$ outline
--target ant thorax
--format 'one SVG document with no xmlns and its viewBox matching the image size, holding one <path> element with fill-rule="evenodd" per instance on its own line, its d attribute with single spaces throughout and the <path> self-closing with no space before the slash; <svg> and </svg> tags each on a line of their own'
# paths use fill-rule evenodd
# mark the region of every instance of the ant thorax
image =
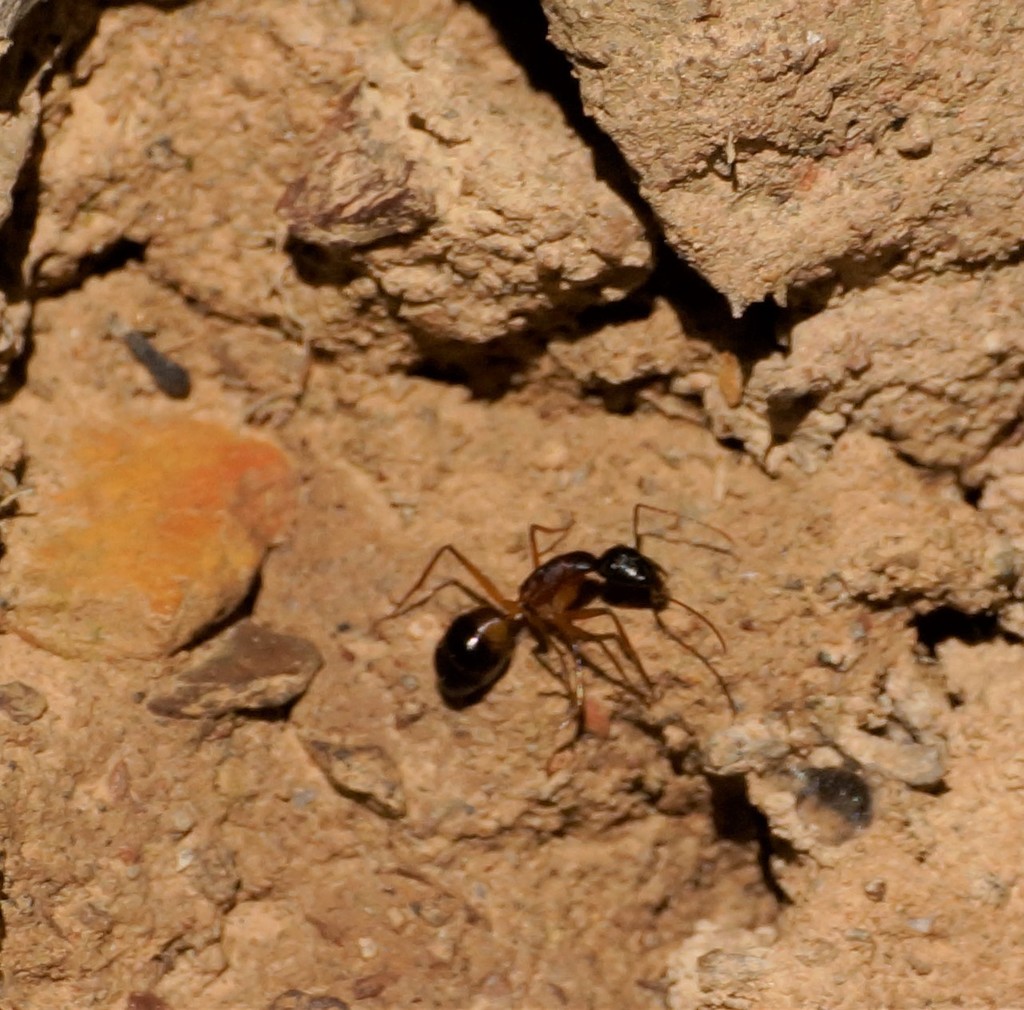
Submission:
<svg viewBox="0 0 1024 1010">
<path fill-rule="evenodd" d="M 532 611 L 547 609 L 563 612 L 573 607 L 577 602 L 586 577 L 596 571 L 597 559 L 592 553 L 584 551 L 574 551 L 558 555 L 537 566 L 523 582 L 519 590 L 519 599 L 524 609 Z"/>
</svg>

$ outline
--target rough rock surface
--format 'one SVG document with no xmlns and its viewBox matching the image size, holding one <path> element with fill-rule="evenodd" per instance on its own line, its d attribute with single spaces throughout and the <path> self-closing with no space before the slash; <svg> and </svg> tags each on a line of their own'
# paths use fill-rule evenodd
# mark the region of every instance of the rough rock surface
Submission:
<svg viewBox="0 0 1024 1010">
<path fill-rule="evenodd" d="M 341 97 L 339 110 L 312 147 L 311 167 L 287 190 L 280 205 L 292 237 L 324 249 L 342 271 L 355 269 L 371 278 L 402 319 L 434 339 L 484 341 L 541 325 L 595 303 L 621 298 L 645 279 L 651 266 L 652 253 L 633 210 L 603 181 L 569 186 L 568 179 L 587 179 L 593 170 L 591 155 L 568 127 L 551 97 L 525 90 L 522 72 L 496 52 L 485 31 L 457 17 L 439 39 L 411 35 L 399 54 L 375 53 L 364 56 L 366 81 Z"/>
<path fill-rule="evenodd" d="M 827 280 L 854 285 L 897 267 L 904 273 L 1005 260 L 1019 249 L 1024 196 L 1020 187 L 1024 110 L 1005 99 L 1021 86 L 1019 62 L 1001 63 L 1019 48 L 1021 27 L 1014 3 L 922 4 L 897 0 L 879 6 L 841 5 L 815 0 L 718 4 L 712 0 L 637 0 L 609 5 L 587 0 L 544 0 L 554 42 L 572 59 L 587 110 L 626 156 L 671 245 L 727 296 L 735 311 L 770 294 L 784 304 L 792 288 Z"/>
<path fill-rule="evenodd" d="M 812 891 L 803 894 L 786 915 L 784 936 L 707 927 L 679 947 L 670 967 L 669 1006 L 710 1008 L 748 998 L 768 1007 L 806 1005 L 812 994 L 828 992 L 831 1005 L 852 1010 L 869 1004 L 916 1005 L 929 1000 L 953 1005 L 966 999 L 978 1005 L 1012 1003 L 1000 978 L 1002 954 L 1021 941 L 1021 905 L 1014 852 L 1016 823 L 1021 814 L 1018 784 L 1021 771 L 1012 743 L 1021 714 L 1016 669 L 1018 647 L 1004 644 L 970 647 L 950 642 L 941 653 L 950 684 L 965 698 L 965 705 L 949 716 L 950 770 L 945 782 L 947 801 L 920 794 L 897 816 L 884 798 L 880 822 L 839 848 L 823 866 Z M 786 884 L 796 876 L 779 862 Z M 978 709 L 991 713 L 980 725 Z M 947 843 L 953 835 L 963 840 L 952 846 Z"/>
<path fill-rule="evenodd" d="M 852 433 L 839 443 L 832 464 L 807 484 L 820 493 L 829 518 L 809 531 L 825 549 L 822 554 L 835 566 L 832 573 L 823 573 L 823 582 L 836 577 L 844 592 L 875 604 L 902 602 L 926 610 L 941 602 L 974 613 L 1006 603 L 1020 573 L 1021 557 L 1008 540 L 993 535 L 990 525 L 964 502 L 956 484 L 940 477 L 925 478 L 913 473 L 898 483 L 885 480 L 896 461 L 893 451 L 878 439 Z"/>
<path fill-rule="evenodd" d="M 809 471 L 821 463 L 836 437 L 850 426 L 885 436 L 904 454 L 925 466 L 966 471 L 1004 437 L 1021 412 L 1024 390 L 1024 270 L 1016 265 L 976 276 L 949 274 L 902 283 L 887 282 L 843 296 L 824 310 L 795 325 L 787 337 L 788 347 L 753 364 L 740 404 L 730 408 L 719 388 L 709 383 L 703 400 L 720 436 L 738 438 L 772 470 L 790 461 Z"/>
<path fill-rule="evenodd" d="M 621 296 L 643 281 L 650 269 L 651 251 L 633 209 L 595 174 L 588 149 L 566 126 L 553 99 L 531 91 L 523 73 L 504 53 L 479 13 L 460 6 L 410 23 L 398 47 L 372 20 L 359 23 L 347 5 L 303 4 L 300 14 L 269 1 L 259 5 L 189 5 L 168 14 L 142 6 L 109 13 L 85 56 L 77 81 L 64 81 L 50 98 L 41 178 L 48 196 L 32 242 L 28 265 L 38 283 L 58 288 L 71 282 L 83 259 L 111 249 L 143 247 L 146 273 L 228 318 L 267 323 L 325 347 L 362 345 L 408 328 L 439 338 L 485 340 Z M 122 82 L 136 65 L 160 66 L 144 85 L 126 95 Z M 302 249 L 286 243 L 279 202 Z M 213 71 L 201 55 L 207 45 L 222 53 Z M 246 270 L 236 265 L 244 249 Z"/>
<path fill-rule="evenodd" d="M 0 227 L 8 222 L 14 209 L 16 188 L 24 181 L 36 146 L 45 92 L 55 64 L 91 30 L 96 14 L 92 5 L 61 2 L 42 4 L 37 0 L 1 0 L 0 5 Z M 7 375 L 8 367 L 24 353 L 31 308 L 18 284 L 7 276 L 0 291 L 0 380 Z"/>
<path fill-rule="evenodd" d="M 306 155 L 303 140 L 314 138 L 330 115 L 349 59 L 347 44 L 353 13 L 345 4 L 308 4 L 294 20 L 274 5 L 219 11 L 213 3 L 163 10 L 141 4 L 107 12 L 73 74 L 58 77 L 46 101 L 43 130 L 45 145 L 39 168 L 43 201 L 26 262 L 26 274 L 40 289 L 60 290 L 75 283 L 81 263 L 96 259 L 141 260 L 147 276 L 225 319 L 275 325 L 301 338 L 328 345 L 344 324 L 344 343 L 350 346 L 380 334 L 385 315 L 354 292 L 302 284 L 286 251 L 274 207 L 288 182 L 298 173 Z M 212 64 L 203 57 L 207 48 L 222 53 Z M 123 81 L 136 76 L 138 86 L 125 92 Z"/>
</svg>

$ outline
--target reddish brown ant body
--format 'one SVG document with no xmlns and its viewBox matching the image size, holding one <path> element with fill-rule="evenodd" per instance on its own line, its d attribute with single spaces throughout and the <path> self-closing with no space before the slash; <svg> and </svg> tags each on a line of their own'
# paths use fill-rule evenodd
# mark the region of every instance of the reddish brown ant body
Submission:
<svg viewBox="0 0 1024 1010">
<path fill-rule="evenodd" d="M 664 569 L 642 552 L 638 518 L 642 510 L 676 515 L 649 505 L 637 504 L 633 514 L 634 546 L 618 544 L 598 555 L 585 551 L 564 552 L 542 562 L 537 543 L 537 533 L 557 534 L 553 547 L 572 529 L 573 521 L 563 527 L 529 526 L 529 539 L 533 568 L 513 599 L 506 598 L 483 572 L 450 543 L 436 551 L 416 582 L 384 620 L 392 619 L 424 603 L 449 584 L 457 586 L 480 604 L 452 620 L 434 654 L 440 692 L 446 701 L 458 707 L 479 699 L 507 670 L 521 632 L 528 630 L 536 641 L 538 652 L 556 651 L 562 665 L 563 675 L 579 714 L 584 702 L 583 667 L 591 664 L 581 646 L 590 643 L 599 647 L 620 676 L 615 682 L 643 698 L 653 694 L 653 685 L 613 606 L 650 609 L 661 631 L 712 670 L 735 713 L 734 701 L 715 666 L 666 625 L 660 613 L 673 603 L 695 616 L 709 627 L 725 651 L 725 643 L 717 628 L 703 614 L 669 594 Z M 420 599 L 410 602 L 446 553 L 452 556 L 471 576 L 483 594 L 457 579 L 445 580 Z M 617 654 L 608 645 L 612 640 L 643 680 L 643 691 L 629 683 Z M 580 625 L 601 617 L 611 622 L 614 629 L 598 633 Z"/>
</svg>

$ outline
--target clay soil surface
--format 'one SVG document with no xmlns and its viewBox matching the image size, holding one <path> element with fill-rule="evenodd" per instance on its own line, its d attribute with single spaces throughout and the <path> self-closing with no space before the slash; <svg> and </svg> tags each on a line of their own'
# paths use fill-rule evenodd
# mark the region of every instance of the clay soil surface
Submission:
<svg viewBox="0 0 1024 1010">
<path fill-rule="evenodd" d="M 289 75 L 274 55 L 329 44 L 239 17 L 205 5 L 111 9 L 51 90 L 33 240 L 32 344 L 3 423 L 25 448 L 16 476 L 31 491 L 6 512 L 4 574 L 9 630 L 2 637 L 3 1006 L 21 1010 L 81 1007 L 144 1010 L 382 1007 L 996 1007 L 1024 1003 L 1017 966 L 1024 935 L 1019 833 L 1024 818 L 1019 641 L 997 618 L 1012 611 L 1019 560 L 1012 541 L 950 470 L 915 466 L 879 433 L 853 424 L 808 467 L 772 466 L 735 438 L 715 439 L 698 396 L 672 395 L 669 374 L 695 362 L 720 404 L 743 393 L 724 343 L 688 341 L 659 291 L 629 312 L 566 322 L 591 298 L 619 296 L 651 268 L 630 252 L 644 229 L 624 224 L 615 279 L 589 280 L 568 299 L 517 275 L 493 281 L 516 298 L 493 301 L 496 328 L 521 313 L 536 326 L 516 345 L 450 345 L 388 285 L 413 271 L 386 242 L 365 254 L 347 288 L 310 274 L 309 248 L 288 244 L 276 203 L 301 171 L 305 149 L 260 147 Z M 130 648 L 50 647 L 68 608 L 40 611 L 16 576 L 67 500 L 75 432 L 172 427 L 196 421 L 280 447 L 294 472 L 285 523 L 265 532 L 258 558 L 237 577 L 212 563 L 185 594 L 199 610 L 226 584 L 231 610 L 178 643 L 175 628 L 150 634 L 148 603 L 110 604 L 111 620 L 140 622 Z M 522 633 L 506 674 L 476 703 L 453 707 L 438 694 L 434 650 L 452 619 L 477 603 L 457 584 L 381 624 L 441 545 L 453 544 L 474 569 L 445 556 L 425 589 L 451 579 L 510 600 L 531 570 L 529 526 L 543 525 L 542 547 L 593 552 L 632 541 L 638 502 L 644 551 L 664 569 L 675 604 L 656 617 L 642 606 L 614 608 L 643 671 L 616 638 L 584 645 L 586 706 L 580 725 L 558 652 Z M 304 640 L 322 657 L 298 686 L 182 712 L 170 698 L 247 617 L 266 630 Z M 126 348 L 115 321 L 145 330 L 192 378 L 188 399 L 167 398 Z M 221 39 L 237 71 L 200 88 L 173 41 Z M 324 108 L 295 110 L 287 129 L 312 144 L 338 95 L 310 70 Z M 104 129 L 132 137 L 114 152 L 99 168 L 88 139 Z M 132 74 L 146 86 L 123 116 L 115 99 Z M 147 77 L 154 50 L 167 54 L 168 75 Z M 597 189 L 592 199 L 617 221 L 617 198 Z M 147 147 L 157 108 L 169 142 Z M 247 32 L 267 47 L 245 62 Z M 179 171 L 197 182 L 178 203 Z M 671 370 L 657 357 L 679 340 Z M 615 634 L 607 614 L 585 624 Z"/>
</svg>

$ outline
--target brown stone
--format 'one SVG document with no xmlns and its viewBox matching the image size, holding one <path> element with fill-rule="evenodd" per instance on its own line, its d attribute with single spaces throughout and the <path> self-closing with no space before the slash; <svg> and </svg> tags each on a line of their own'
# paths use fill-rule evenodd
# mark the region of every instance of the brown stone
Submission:
<svg viewBox="0 0 1024 1010">
<path fill-rule="evenodd" d="M 60 655 L 146 658 L 169 654 L 237 606 L 244 597 L 268 547 L 288 528 L 294 506 L 296 474 L 280 449 L 265 439 L 240 435 L 223 427 L 187 419 L 159 423 L 126 415 L 118 425 L 77 429 L 64 460 L 62 490 L 38 497 L 35 507 L 40 521 L 33 524 L 12 560 L 11 628 L 27 639 Z"/>
<path fill-rule="evenodd" d="M 406 797 L 399 770 L 392 758 L 382 747 L 371 744 L 350 746 L 341 741 L 310 736 L 303 740 L 309 753 L 337 791 L 382 817 L 393 819 L 404 817 L 407 811 Z"/>
<path fill-rule="evenodd" d="M 38 691 L 20 681 L 11 681 L 0 685 L 0 710 L 16 723 L 24 725 L 39 719 L 47 709 L 47 699 Z"/>
<path fill-rule="evenodd" d="M 147 705 L 154 714 L 176 717 L 194 718 L 219 716 L 232 711 L 278 708 L 301 695 L 324 660 L 313 644 L 303 638 L 278 633 L 247 619 L 240 622 L 230 633 L 220 652 L 198 665 L 180 674 L 169 691 L 150 700 Z"/>
</svg>

